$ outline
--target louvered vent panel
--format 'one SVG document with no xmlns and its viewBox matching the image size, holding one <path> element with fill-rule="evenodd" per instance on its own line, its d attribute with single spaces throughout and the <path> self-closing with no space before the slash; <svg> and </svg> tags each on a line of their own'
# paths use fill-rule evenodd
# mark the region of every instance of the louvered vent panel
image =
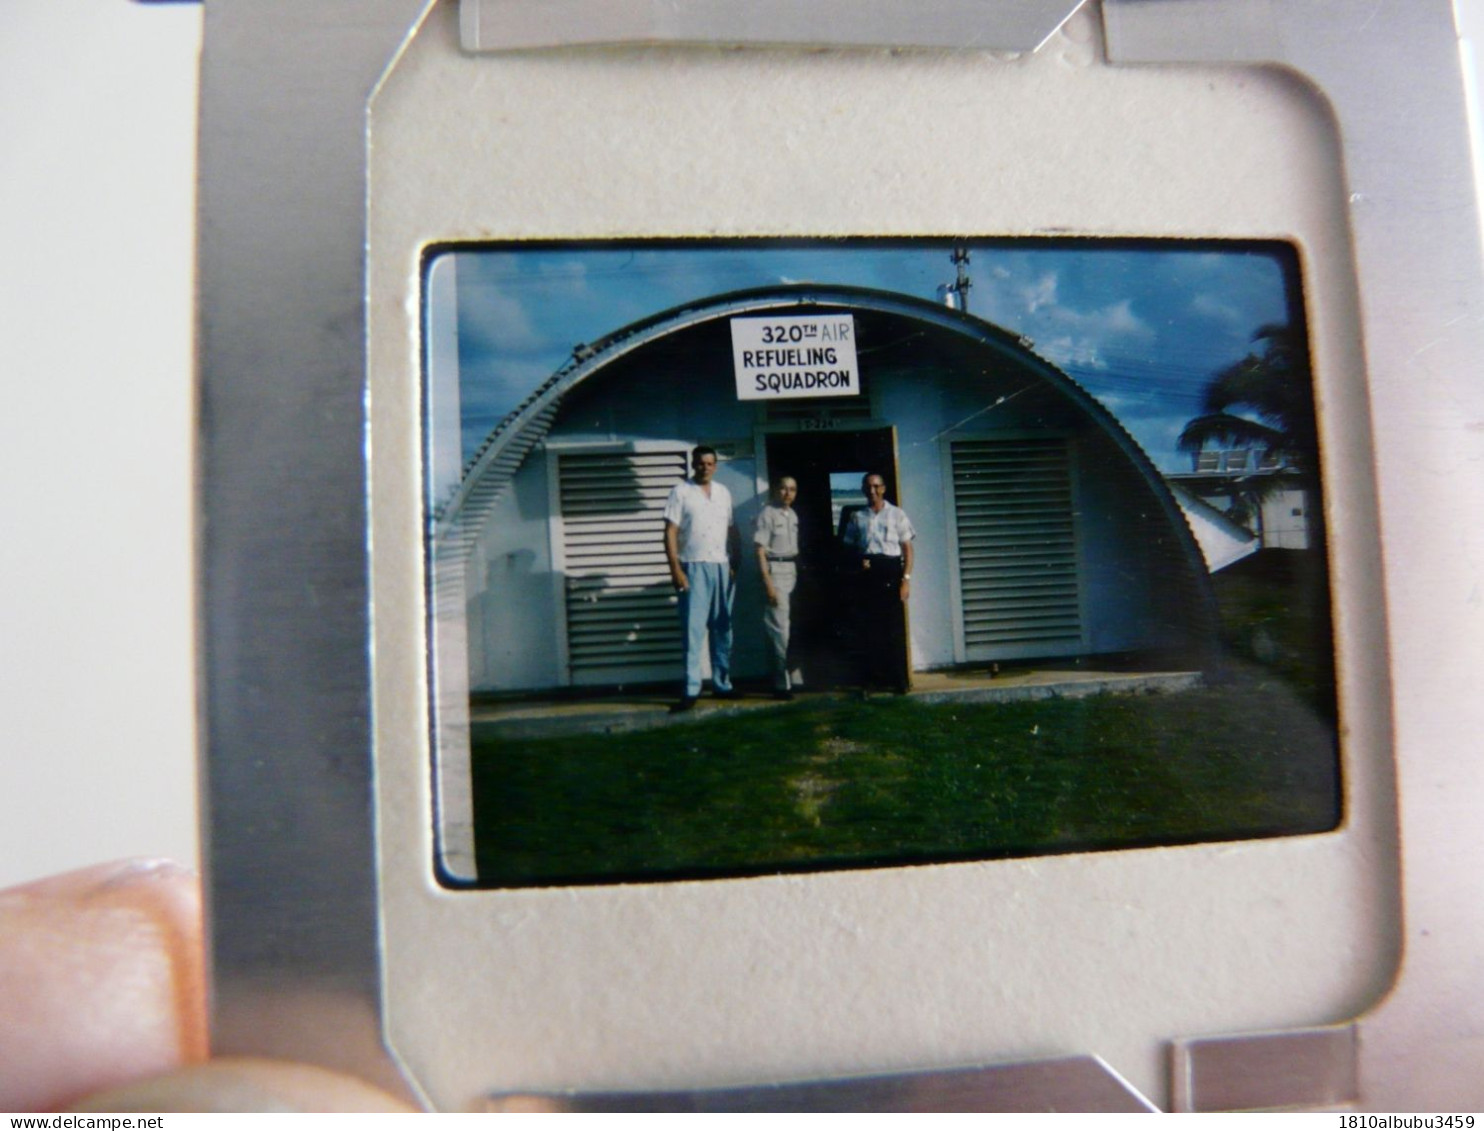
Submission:
<svg viewBox="0 0 1484 1131">
<path fill-rule="evenodd" d="M 638 453 L 574 453 L 559 456 L 559 487 L 566 583 L 567 644 L 572 681 L 576 684 L 615 684 L 672 678 L 680 674 L 682 658 L 674 592 L 663 548 L 663 507 L 671 489 L 686 473 L 686 450 Z"/>
<path fill-rule="evenodd" d="M 1064 439 L 1038 439 L 957 441 L 951 446 L 960 575 L 961 611 L 968 660 L 989 660 L 1072 654 L 1081 650 L 1082 628 L 1080 618 L 1069 454 Z"/>
</svg>

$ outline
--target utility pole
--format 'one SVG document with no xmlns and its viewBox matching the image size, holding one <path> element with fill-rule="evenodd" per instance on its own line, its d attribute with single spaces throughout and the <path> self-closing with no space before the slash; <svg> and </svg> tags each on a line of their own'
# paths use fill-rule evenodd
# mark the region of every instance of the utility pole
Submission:
<svg viewBox="0 0 1484 1131">
<path fill-rule="evenodd" d="M 956 279 L 949 289 L 957 295 L 956 307 L 960 312 L 968 313 L 968 294 L 973 284 L 968 274 L 970 255 L 968 248 L 961 243 L 954 246 L 950 261 L 956 266 Z"/>
</svg>

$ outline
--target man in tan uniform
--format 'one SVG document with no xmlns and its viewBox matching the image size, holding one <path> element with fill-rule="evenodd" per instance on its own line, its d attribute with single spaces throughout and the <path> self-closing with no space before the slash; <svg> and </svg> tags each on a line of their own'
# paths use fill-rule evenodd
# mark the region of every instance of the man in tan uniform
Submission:
<svg viewBox="0 0 1484 1131">
<path fill-rule="evenodd" d="M 781 476 L 772 484 L 771 503 L 760 510 L 756 523 L 754 540 L 759 570 L 763 580 L 767 600 L 763 621 L 774 685 L 774 698 L 787 700 L 793 697 L 789 664 L 790 606 L 797 579 L 799 548 L 798 516 L 792 505 L 797 495 L 797 483 L 791 476 Z"/>
</svg>

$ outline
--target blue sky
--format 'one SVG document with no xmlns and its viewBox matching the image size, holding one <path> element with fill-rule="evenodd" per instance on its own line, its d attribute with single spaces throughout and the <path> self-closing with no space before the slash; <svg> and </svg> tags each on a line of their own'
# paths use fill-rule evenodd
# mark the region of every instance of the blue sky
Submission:
<svg viewBox="0 0 1484 1131">
<path fill-rule="evenodd" d="M 1215 372 L 1250 353 L 1254 331 L 1264 324 L 1287 321 L 1287 252 L 1271 244 L 1186 245 L 1077 242 L 971 242 L 969 312 L 1032 340 L 1035 351 L 1066 370 L 1118 417 L 1163 471 L 1189 470 L 1189 456 L 1178 454 L 1174 442 L 1185 422 L 1199 412 L 1203 389 Z M 954 276 L 950 244 L 936 241 L 906 245 L 817 243 L 811 246 L 730 245 L 541 247 L 459 250 L 457 256 L 457 342 L 464 459 L 507 412 L 566 360 L 574 348 L 664 309 L 726 291 L 785 283 L 835 283 L 879 288 L 931 300 Z"/>
</svg>

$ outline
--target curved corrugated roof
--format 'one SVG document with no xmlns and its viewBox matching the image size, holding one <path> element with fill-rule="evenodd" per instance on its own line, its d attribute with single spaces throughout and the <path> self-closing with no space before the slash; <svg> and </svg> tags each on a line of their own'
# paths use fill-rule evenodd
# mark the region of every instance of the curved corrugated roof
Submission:
<svg viewBox="0 0 1484 1131">
<path fill-rule="evenodd" d="M 1160 504 L 1171 529 L 1180 537 L 1188 560 L 1204 573 L 1204 559 L 1175 497 L 1141 446 L 1113 415 L 1068 374 L 1035 352 L 1026 339 L 977 317 L 913 296 L 852 286 L 800 284 L 724 293 L 658 313 L 574 350 L 572 356 L 491 430 L 467 465 L 458 488 L 435 516 L 434 536 L 443 554 L 462 557 L 527 456 L 548 434 L 565 395 L 603 367 L 641 347 L 675 332 L 711 321 L 760 312 L 829 308 L 886 313 L 913 319 L 986 345 L 1035 373 L 1074 404 L 1125 454 Z"/>
</svg>

